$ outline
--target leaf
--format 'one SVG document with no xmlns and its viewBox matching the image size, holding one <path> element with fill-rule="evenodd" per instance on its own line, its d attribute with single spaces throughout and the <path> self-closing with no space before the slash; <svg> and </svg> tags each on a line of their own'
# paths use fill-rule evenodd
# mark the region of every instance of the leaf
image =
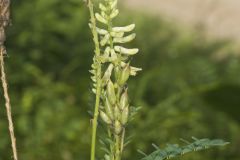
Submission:
<svg viewBox="0 0 240 160">
<path fill-rule="evenodd" d="M 141 151 L 140 153 L 144 153 L 145 157 L 140 160 L 163 160 L 173 158 L 190 152 L 203 150 L 206 149 L 217 146 L 224 146 L 230 143 L 219 139 L 212 140 L 208 139 L 198 139 L 192 136 L 193 142 L 191 143 L 183 139 L 180 139 L 183 141 L 188 144 L 186 146 L 182 146 L 182 147 L 177 144 L 167 144 L 167 147 L 164 149 L 159 149 L 155 144 L 153 145 L 156 150 L 150 154 L 148 155 Z"/>
<path fill-rule="evenodd" d="M 138 149 L 137 151 L 141 154 L 145 156 L 147 156 L 147 154 L 142 151 Z"/>
</svg>

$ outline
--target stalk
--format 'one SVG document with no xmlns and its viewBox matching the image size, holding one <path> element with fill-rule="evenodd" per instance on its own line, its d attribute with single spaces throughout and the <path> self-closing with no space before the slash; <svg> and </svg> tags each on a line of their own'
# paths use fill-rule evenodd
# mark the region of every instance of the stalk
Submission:
<svg viewBox="0 0 240 160">
<path fill-rule="evenodd" d="M 112 154 L 114 155 L 114 160 L 121 160 L 121 139 L 122 139 L 120 135 L 115 135 L 115 143 L 114 141 L 115 145 L 113 146 L 115 146 Z M 107 29 L 108 33 L 111 33 L 112 31 L 112 19 L 110 18 L 109 17 L 108 22 Z M 113 37 L 110 37 L 109 40 L 110 49 L 113 50 L 114 50 L 114 48 Z M 120 93 L 121 93 L 119 86 L 118 86 L 116 90 L 117 90 L 117 100 L 119 104 Z M 112 13 L 107 13 L 110 14 Z"/>
<path fill-rule="evenodd" d="M 10 8 L 9 10 L 10 4 L 10 0 L 0 0 L 0 61 L 1 77 L 3 90 L 5 101 L 5 106 L 7 113 L 8 123 L 9 127 L 9 131 L 11 142 L 12 149 L 13 155 L 14 160 L 18 160 L 17 149 L 16 144 L 16 140 L 14 132 L 14 127 L 12 117 L 11 106 L 10 99 L 8 91 L 8 83 L 7 83 L 5 70 L 4 63 L 4 57 L 6 54 L 6 49 L 4 45 L 4 43 L 6 39 L 5 30 L 9 24 L 10 18 Z"/>
<path fill-rule="evenodd" d="M 121 142 L 120 141 L 121 137 L 118 135 L 116 135 L 115 146 L 116 144 L 115 156 L 115 160 L 121 160 L 121 146 L 120 148 Z"/>
<path fill-rule="evenodd" d="M 130 76 L 134 76 L 142 69 L 130 66 L 130 60 L 132 56 L 138 53 L 138 49 L 136 48 L 130 49 L 122 47 L 122 45 L 131 41 L 135 38 L 135 33 L 130 33 L 135 28 L 135 24 L 119 27 L 115 27 L 113 24 L 113 20 L 118 16 L 119 12 L 117 8 L 118 0 L 103 0 L 99 5 L 100 13 L 94 13 L 93 5 L 91 0 L 89 0 L 88 4 L 91 20 L 90 27 L 92 30 L 95 47 L 95 54 L 91 72 L 93 74 L 92 79 L 94 83 L 93 93 L 96 93 L 96 100 L 94 117 L 93 122 L 93 130 L 91 160 L 94 160 L 95 151 L 96 131 L 97 121 L 99 112 L 102 120 L 108 131 L 108 143 L 106 140 L 106 146 L 110 147 L 105 149 L 109 151 L 104 156 L 104 160 L 121 160 L 124 147 L 125 128 L 128 123 L 130 115 L 131 116 L 128 98 L 127 80 L 128 80 Z M 96 26 L 96 22 L 99 22 L 103 24 L 103 29 Z M 107 68 L 102 77 L 101 72 L 102 66 Z M 100 48 L 104 52 L 100 55 Z"/>
<path fill-rule="evenodd" d="M 97 124 L 99 112 L 99 108 L 101 92 L 101 79 L 97 78 L 96 79 L 96 90 L 95 105 L 94 114 L 92 122 L 92 129 L 91 148 L 91 160 L 95 160 L 95 154 L 96 142 L 97 128 Z M 96 57 L 100 56 L 100 48 L 98 36 L 96 29 L 96 21 L 94 15 L 94 11 L 93 4 L 91 0 L 88 0 L 88 6 L 90 14 L 91 30 L 93 35 L 93 39 L 95 46 L 95 56 L 94 60 L 95 70 L 96 77 L 100 77 L 102 73 L 101 68 L 101 63 L 97 61 Z"/>
<path fill-rule="evenodd" d="M 97 87 L 97 91 L 96 98 L 95 107 L 93 120 L 92 127 L 92 133 L 91 148 L 91 160 L 95 160 L 95 156 L 96 140 L 97 128 L 97 124 L 99 112 L 100 95 L 101 89 L 101 82 L 97 82 L 98 86 Z M 101 69 L 100 70 L 99 68 L 98 73 L 101 73 Z"/>
</svg>

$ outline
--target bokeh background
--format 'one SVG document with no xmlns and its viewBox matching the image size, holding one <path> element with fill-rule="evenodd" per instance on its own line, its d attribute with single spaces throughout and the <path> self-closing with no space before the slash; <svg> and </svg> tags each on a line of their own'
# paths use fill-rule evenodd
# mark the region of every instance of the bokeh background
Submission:
<svg viewBox="0 0 240 160">
<path fill-rule="evenodd" d="M 235 31 L 234 36 L 222 32 L 232 33 L 233 29 L 229 26 L 219 32 L 226 36 L 219 36 L 203 23 L 205 19 L 201 19 L 201 23 L 185 20 L 175 16 L 181 14 L 176 14 L 170 10 L 166 11 L 155 6 L 164 6 L 164 1 L 155 1 L 147 3 L 143 1 L 126 0 L 121 3 L 121 17 L 114 23 L 125 25 L 133 22 L 137 24 L 137 40 L 131 45 L 140 47 L 141 52 L 133 58 L 135 66 L 143 67 L 143 71 L 137 77 L 130 80 L 131 103 L 142 108 L 129 127 L 128 134 L 132 141 L 127 147 L 123 159 L 136 160 L 142 157 L 137 151 L 137 148 L 147 153 L 153 151 L 152 142 L 163 148 L 167 143 L 180 143 L 179 138 L 189 139 L 193 136 L 200 138 L 222 138 L 232 143 L 226 147 L 186 155 L 182 160 L 240 160 L 240 59 L 237 45 L 240 32 Z M 20 159 L 25 160 L 89 160 L 90 138 L 90 116 L 88 112 L 92 109 L 94 97 L 90 92 L 91 84 L 89 69 L 92 62 L 93 46 L 91 35 L 88 26 L 88 14 L 85 4 L 80 0 L 19 0 L 12 2 L 12 25 L 8 31 L 8 40 L 6 44 L 8 48 L 8 57 L 6 63 L 10 93 L 12 99 L 13 115 Z M 0 128 L 0 160 L 10 160 L 11 150 L 3 98 L 1 89 Z M 172 0 L 169 6 L 181 7 L 177 1 Z M 216 23 L 213 29 L 218 30 L 222 26 Z M 202 10 L 203 17 L 207 17 L 206 11 Z M 103 154 L 98 144 L 98 146 L 99 155 Z M 187 8 L 192 10 L 191 5 Z M 221 19 L 226 20 L 226 16 Z"/>
</svg>

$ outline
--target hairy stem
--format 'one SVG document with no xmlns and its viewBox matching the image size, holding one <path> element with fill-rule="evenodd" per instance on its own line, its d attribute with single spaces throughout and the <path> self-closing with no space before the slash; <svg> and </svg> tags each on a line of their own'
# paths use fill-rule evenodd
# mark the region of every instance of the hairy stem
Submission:
<svg viewBox="0 0 240 160">
<path fill-rule="evenodd" d="M 113 151 L 114 147 L 114 146 L 111 142 L 110 147 L 110 152 L 111 152 L 110 156 L 111 160 L 114 160 L 114 154 L 113 156 L 114 150 Z M 109 127 L 108 130 L 108 135 L 111 140 L 112 138 L 112 133 Z"/>
<path fill-rule="evenodd" d="M 100 95 L 101 91 L 101 82 L 98 82 L 97 85 L 96 98 L 95 105 L 94 114 L 92 126 L 92 134 L 91 149 L 91 160 L 95 160 L 95 156 L 96 140 L 97 128 L 97 124 L 99 112 Z M 99 68 L 98 73 L 100 72 L 101 74 L 101 68 L 100 70 Z"/>
<path fill-rule="evenodd" d="M 120 135 L 116 135 L 115 140 L 115 160 L 121 160 L 121 136 Z"/>
<path fill-rule="evenodd" d="M 121 139 L 121 145 L 120 150 L 121 148 L 121 154 L 123 152 L 124 144 L 125 133 L 125 129 L 124 127 L 122 132 Z"/>
<path fill-rule="evenodd" d="M 102 73 L 101 68 L 101 64 L 100 62 L 96 62 L 97 68 L 96 67 L 97 76 L 97 80 L 96 84 L 97 84 L 96 90 L 95 105 L 94 114 L 92 124 L 92 131 L 91 148 L 91 160 L 95 160 L 95 154 L 96 142 L 97 128 L 97 124 L 99 112 L 99 108 L 101 89 L 101 79 L 98 77 L 100 77 Z M 95 55 L 96 57 L 100 56 L 100 48 L 98 35 L 96 29 L 96 22 L 94 14 L 93 4 L 91 0 L 88 1 L 88 6 L 90 14 L 90 21 L 92 26 L 91 28 L 93 36 L 93 38 L 95 46 Z"/>
</svg>

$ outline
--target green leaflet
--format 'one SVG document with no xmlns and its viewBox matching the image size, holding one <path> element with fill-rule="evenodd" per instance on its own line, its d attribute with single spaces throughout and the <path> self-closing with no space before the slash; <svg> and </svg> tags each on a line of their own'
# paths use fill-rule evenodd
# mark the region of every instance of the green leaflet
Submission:
<svg viewBox="0 0 240 160">
<path fill-rule="evenodd" d="M 154 145 L 154 146 L 156 150 L 155 151 L 148 155 L 147 155 L 141 151 L 140 151 L 145 157 L 140 160 L 163 160 L 173 158 L 190 152 L 203 150 L 206 149 L 217 146 L 224 146 L 230 143 L 219 139 L 212 140 L 208 139 L 198 139 L 194 137 L 191 139 L 195 140 L 191 143 L 184 141 L 188 143 L 189 144 L 184 146 L 180 146 L 177 144 L 168 144 L 166 148 L 165 149 L 161 149 L 159 148 Z"/>
</svg>

